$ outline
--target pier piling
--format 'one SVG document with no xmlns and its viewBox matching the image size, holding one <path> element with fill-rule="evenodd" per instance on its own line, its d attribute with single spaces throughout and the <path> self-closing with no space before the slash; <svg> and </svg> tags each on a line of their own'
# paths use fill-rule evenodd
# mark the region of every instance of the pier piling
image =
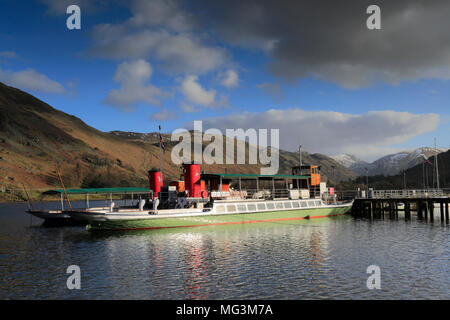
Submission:
<svg viewBox="0 0 450 320">
<path fill-rule="evenodd" d="M 409 220 L 411 217 L 411 212 L 410 203 L 408 200 L 405 204 L 405 220 Z"/>
<path fill-rule="evenodd" d="M 445 211 L 446 223 L 449 223 L 449 212 L 448 205 L 448 201 L 446 201 L 445 206 Z"/>
<path fill-rule="evenodd" d="M 428 209 L 427 202 L 424 202 L 424 207 L 423 205 L 424 211 L 425 220 L 428 220 L 428 215 L 429 211 Z"/>
<path fill-rule="evenodd" d="M 418 219 L 421 220 L 423 219 L 423 212 L 422 203 L 423 202 L 419 201 L 418 200 L 417 205 Z"/>
<path fill-rule="evenodd" d="M 355 198 L 353 208 L 352 215 L 356 216 L 360 216 L 372 219 L 380 218 L 384 219 L 387 212 L 390 219 L 398 219 L 399 215 L 399 211 L 403 211 L 405 220 L 410 220 L 412 215 L 412 211 L 417 212 L 417 220 L 426 220 L 433 222 L 434 220 L 435 204 L 439 204 L 438 208 L 440 208 L 440 220 L 450 224 L 449 213 L 449 206 L 450 198 L 446 195 L 442 193 L 436 194 L 421 194 L 418 196 L 414 190 L 410 192 L 402 192 L 399 196 L 389 197 L 391 196 L 367 198 Z M 399 207 L 400 204 L 404 204 L 403 208 Z"/>
<path fill-rule="evenodd" d="M 430 221 L 433 221 L 434 219 L 434 202 L 430 200 L 429 202 L 428 200 L 428 207 L 430 215 Z"/>
</svg>

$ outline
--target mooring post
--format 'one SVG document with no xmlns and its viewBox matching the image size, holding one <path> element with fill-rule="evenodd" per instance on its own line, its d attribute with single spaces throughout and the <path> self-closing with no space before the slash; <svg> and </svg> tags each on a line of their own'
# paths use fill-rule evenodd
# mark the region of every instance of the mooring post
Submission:
<svg viewBox="0 0 450 320">
<path fill-rule="evenodd" d="M 364 201 L 361 201 L 360 205 L 359 206 L 361 210 L 360 211 L 360 217 L 364 217 L 365 213 L 365 205 Z"/>
<path fill-rule="evenodd" d="M 394 209 L 395 211 L 394 204 L 395 206 L 394 201 L 391 200 L 389 203 L 389 210 L 390 218 L 391 220 L 394 216 L 395 218 L 395 213 Z"/>
<path fill-rule="evenodd" d="M 428 218 L 428 213 L 427 204 L 425 201 L 423 204 L 424 216 L 425 220 L 429 219 Z"/>
<path fill-rule="evenodd" d="M 441 221 L 444 221 L 444 204 L 442 200 L 440 202 L 440 215 Z"/>
<path fill-rule="evenodd" d="M 421 201 L 417 201 L 416 205 L 418 217 L 419 220 L 423 219 L 422 203 Z"/>
<path fill-rule="evenodd" d="M 405 220 L 410 219 L 411 214 L 410 211 L 410 203 L 411 202 L 407 201 L 405 203 Z"/>
<path fill-rule="evenodd" d="M 429 210 L 430 214 L 430 221 L 433 221 L 434 219 L 434 204 L 433 200 L 430 200 L 428 203 Z"/>
<path fill-rule="evenodd" d="M 374 219 L 375 218 L 374 213 L 374 204 L 372 200 L 370 203 L 370 209 L 371 219 Z"/>
<path fill-rule="evenodd" d="M 379 206 L 379 202 L 377 201 L 374 202 L 375 208 L 375 213 L 377 218 L 380 218 L 380 211 L 379 213 L 380 209 Z"/>
<path fill-rule="evenodd" d="M 384 202 L 382 201 L 380 202 L 379 203 L 379 208 L 380 216 L 384 218 L 384 209 L 383 205 L 384 207 Z"/>
<path fill-rule="evenodd" d="M 399 210 L 398 205 L 398 201 L 395 201 L 395 216 L 397 220 L 398 218 L 398 214 Z"/>
<path fill-rule="evenodd" d="M 396 202 L 394 199 L 392 202 L 391 200 L 392 212 L 392 216 L 395 220 L 396 212 Z"/>
<path fill-rule="evenodd" d="M 373 201 L 372 199 L 372 205 L 371 203 L 372 209 L 372 217 L 375 218 L 376 218 L 375 216 L 376 214 L 377 204 L 374 199 Z"/>
<path fill-rule="evenodd" d="M 398 211 L 398 202 L 395 200 L 394 199 L 393 206 L 393 216 L 396 218 Z"/>
<path fill-rule="evenodd" d="M 445 212 L 446 222 L 449 223 L 449 214 L 448 203 L 448 199 L 445 204 Z"/>
</svg>

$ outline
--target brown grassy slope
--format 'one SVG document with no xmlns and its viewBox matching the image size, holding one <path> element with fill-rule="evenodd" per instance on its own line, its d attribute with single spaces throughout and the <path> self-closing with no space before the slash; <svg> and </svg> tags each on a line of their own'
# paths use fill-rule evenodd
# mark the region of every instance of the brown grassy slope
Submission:
<svg viewBox="0 0 450 320">
<path fill-rule="evenodd" d="M 55 172 L 56 164 L 59 163 L 67 186 L 75 186 L 88 185 L 95 179 L 108 182 L 108 179 L 118 183 L 143 184 L 144 169 L 142 165 L 145 151 L 141 146 L 133 144 L 119 137 L 99 131 L 87 125 L 77 118 L 66 114 L 51 107 L 45 103 L 22 91 L 0 84 L 0 176 L 4 183 L 17 186 L 23 183 L 31 187 L 49 187 L 59 185 Z"/>
<path fill-rule="evenodd" d="M 29 188 L 48 188 L 60 186 L 55 167 L 60 166 L 64 182 L 67 187 L 147 186 L 146 171 L 152 167 L 159 167 L 159 151 L 157 138 L 149 139 L 150 135 L 136 134 L 130 136 L 121 132 L 109 133 L 102 132 L 87 125 L 79 119 L 53 108 L 44 102 L 18 89 L 0 83 L 0 190 L 21 188 L 22 182 Z M 337 177 L 353 178 L 354 174 L 331 159 L 323 155 L 304 153 L 303 159 L 305 163 L 316 163 L 322 166 L 324 175 L 331 174 L 330 166 L 335 164 Z M 163 167 L 166 182 L 179 177 L 180 168 L 171 162 L 170 150 L 177 142 L 170 142 L 170 135 L 163 135 L 168 149 L 163 154 Z M 259 165 L 239 165 L 203 165 L 205 172 L 259 173 Z M 290 173 L 290 167 L 298 162 L 296 153 L 280 151 L 280 173 Z"/>
</svg>

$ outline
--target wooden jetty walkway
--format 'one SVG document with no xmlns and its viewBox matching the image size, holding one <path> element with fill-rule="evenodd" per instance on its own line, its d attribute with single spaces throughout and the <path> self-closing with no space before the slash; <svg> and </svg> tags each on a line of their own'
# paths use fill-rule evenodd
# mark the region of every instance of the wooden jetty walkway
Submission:
<svg viewBox="0 0 450 320">
<path fill-rule="evenodd" d="M 423 219 L 433 221 L 435 205 L 437 203 L 440 210 L 440 220 L 449 223 L 449 205 L 450 199 L 449 195 L 441 190 L 370 190 L 367 197 L 356 197 L 353 205 L 351 214 L 358 217 L 377 218 L 384 218 L 384 213 L 389 213 L 389 216 L 398 218 L 399 211 L 404 211 L 404 216 L 405 220 L 411 219 L 411 212 L 416 212 L 418 219 Z"/>
</svg>

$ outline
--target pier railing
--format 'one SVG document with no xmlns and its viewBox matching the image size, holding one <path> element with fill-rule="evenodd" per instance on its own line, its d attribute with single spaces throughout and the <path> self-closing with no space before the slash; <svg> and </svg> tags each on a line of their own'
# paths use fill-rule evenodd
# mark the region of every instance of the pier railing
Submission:
<svg viewBox="0 0 450 320">
<path fill-rule="evenodd" d="M 441 189 L 432 189 L 416 190 L 369 190 L 369 195 L 368 193 L 369 198 L 380 199 L 386 199 L 407 198 L 431 198 L 442 197 L 448 195 Z"/>
<path fill-rule="evenodd" d="M 337 190 L 335 193 L 337 197 L 338 200 L 345 201 L 352 200 L 356 198 L 360 197 L 360 192 L 356 190 L 341 190 L 343 191 Z"/>
<path fill-rule="evenodd" d="M 352 211 L 352 216 L 370 217 L 371 219 L 379 217 L 384 219 L 384 213 L 388 212 L 390 217 L 397 219 L 399 211 L 404 212 L 405 221 L 411 218 L 411 212 L 417 212 L 417 217 L 419 220 L 423 219 L 427 220 L 429 215 L 430 221 L 434 221 L 434 209 L 439 207 L 440 218 L 441 222 L 445 222 L 448 224 L 450 220 L 448 207 L 450 202 L 449 189 L 431 189 L 427 190 L 369 190 L 369 197 L 359 197 L 354 200 Z"/>
</svg>

